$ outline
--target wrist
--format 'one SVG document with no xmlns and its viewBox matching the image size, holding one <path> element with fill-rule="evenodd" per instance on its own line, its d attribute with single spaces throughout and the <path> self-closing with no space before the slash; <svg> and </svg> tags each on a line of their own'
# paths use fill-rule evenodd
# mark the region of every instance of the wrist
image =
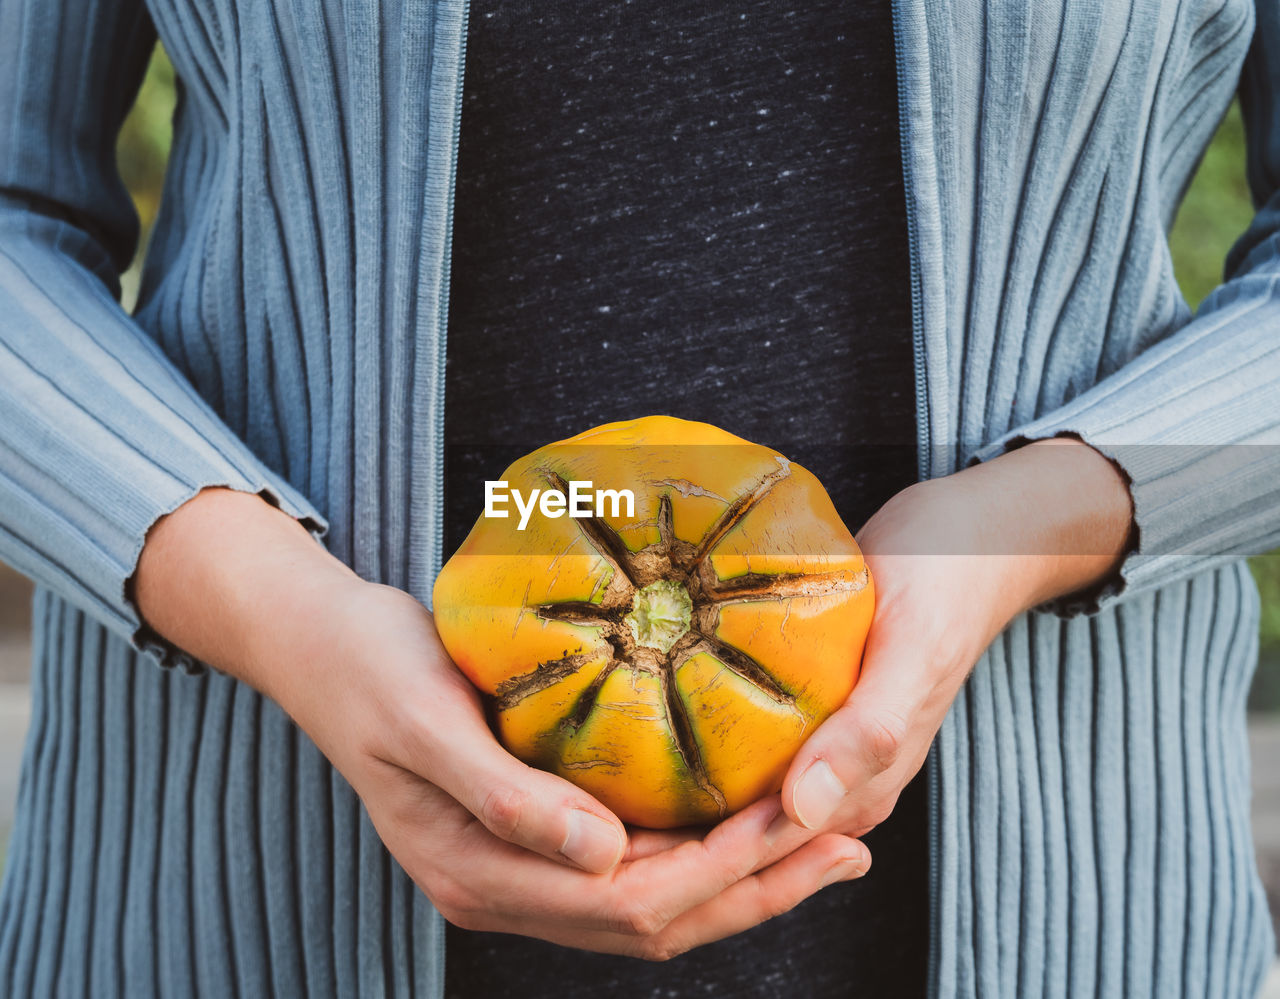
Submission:
<svg viewBox="0 0 1280 999">
<path fill-rule="evenodd" d="M 133 591 L 140 615 L 152 630 L 197 658 L 273 696 L 272 663 L 276 661 L 275 651 L 299 622 L 299 611 L 325 590 L 359 581 L 352 571 L 328 553 L 299 522 L 256 495 L 222 488 L 205 489 L 153 526 L 146 539 L 133 581 Z"/>
<path fill-rule="evenodd" d="M 1032 571 L 1023 574 L 1027 584 L 1023 609 L 1100 584 L 1115 573 L 1131 547 L 1133 532 L 1133 506 L 1126 475 L 1103 454 L 1075 437 L 1059 437 L 1031 442 L 970 471 L 985 470 L 1000 499 L 999 521 L 1007 525 L 1010 551 L 1030 557 Z"/>
</svg>

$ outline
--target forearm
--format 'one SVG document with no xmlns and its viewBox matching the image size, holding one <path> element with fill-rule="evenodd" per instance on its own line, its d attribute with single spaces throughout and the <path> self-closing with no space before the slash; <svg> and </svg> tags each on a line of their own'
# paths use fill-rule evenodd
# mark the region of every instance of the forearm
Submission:
<svg viewBox="0 0 1280 999">
<path fill-rule="evenodd" d="M 0 191 L 0 470 L 0 556 L 125 639 L 143 644 L 136 606 L 126 599 L 126 587 L 147 530 L 206 485 L 264 494 L 318 531 L 323 523 L 308 501 L 246 447 L 139 325 L 120 308 L 93 267 L 104 251 L 71 225 Z M 160 652 L 164 662 L 175 661 L 171 648 Z"/>
<path fill-rule="evenodd" d="M 1045 601 L 1098 584 L 1115 571 L 1129 546 L 1132 512 L 1126 479 L 1105 456 L 1077 440 L 1062 438 L 1035 442 L 952 475 L 919 483 L 897 494 L 859 531 L 858 540 L 876 583 L 876 609 L 858 681 L 847 703 L 821 726 L 793 761 L 783 789 L 784 806 L 792 820 L 813 829 L 836 829 L 856 836 L 879 824 L 891 811 L 902 788 L 919 769 L 962 683 L 990 643 L 1017 615 Z"/>
<path fill-rule="evenodd" d="M 329 592 L 359 581 L 353 572 L 319 545 L 297 520 L 253 494 L 217 488 L 203 491 L 154 525 L 148 534 L 133 581 L 135 603 L 149 627 L 184 651 L 278 699 L 278 678 L 272 675 L 271 664 L 279 661 L 273 648 L 289 644 L 308 619 L 307 609 L 325 606 Z"/>
<path fill-rule="evenodd" d="M 1017 615 L 1048 600 L 1095 586 L 1115 571 L 1129 547 L 1133 520 L 1131 500 L 1123 474 L 1099 452 L 1073 438 L 1038 441 L 943 478 L 918 483 L 893 498 L 859 531 L 858 539 L 877 579 L 877 604 L 892 605 L 909 593 L 911 601 L 920 599 L 918 580 L 923 578 L 945 591 L 928 599 L 950 600 L 952 586 L 960 586 L 971 609 L 973 659 Z"/>
<path fill-rule="evenodd" d="M 1126 479 L 1113 463 L 1096 450 L 1072 437 L 1036 441 L 952 477 L 962 503 L 968 501 L 988 507 L 983 514 L 992 534 L 989 551 L 1006 555 L 1019 565 L 1021 605 L 1014 614 L 1045 602 L 1098 584 L 1115 572 L 1130 546 L 1133 527 L 1133 507 Z"/>
</svg>

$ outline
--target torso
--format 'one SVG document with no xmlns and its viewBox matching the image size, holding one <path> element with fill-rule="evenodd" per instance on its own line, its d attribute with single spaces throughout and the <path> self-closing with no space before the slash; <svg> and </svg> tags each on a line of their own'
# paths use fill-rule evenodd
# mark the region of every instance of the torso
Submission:
<svg viewBox="0 0 1280 999">
<path fill-rule="evenodd" d="M 629 3 L 591 10 L 472 0 L 455 213 L 446 395 L 446 555 L 455 549 L 481 509 L 483 483 L 524 452 L 605 422 L 658 412 L 708 422 L 780 450 L 818 474 L 852 531 L 917 473 L 909 279 L 889 4 L 826 4 L 789 12 L 768 2 L 721 10 L 690 2 L 664 8 L 662 18 Z M 661 966 L 586 954 L 522 938 L 449 930 L 446 966 L 449 995 L 534 998 L 573 994 L 688 995 L 790 995 L 802 979 L 807 995 L 845 994 L 851 982 L 905 996 L 923 988 L 927 959 L 927 862 L 923 789 L 910 786 L 892 819 L 868 838 L 876 872 L 861 882 L 833 887 L 764 926 Z"/>
</svg>

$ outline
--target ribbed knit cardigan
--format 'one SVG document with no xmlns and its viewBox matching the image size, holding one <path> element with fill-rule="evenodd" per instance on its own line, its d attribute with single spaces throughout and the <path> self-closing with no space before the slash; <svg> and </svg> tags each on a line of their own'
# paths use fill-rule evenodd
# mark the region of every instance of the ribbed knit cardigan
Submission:
<svg viewBox="0 0 1280 999">
<path fill-rule="evenodd" d="M 383 849 L 352 791 L 274 705 L 222 675 L 158 668 L 185 659 L 143 631 L 125 591 L 148 526 L 206 485 L 257 491 L 309 523 L 358 572 L 427 598 L 440 555 L 441 410 L 453 184 L 467 0 L 150 0 L 6 0 L 0 7 L 0 556 L 37 579 L 33 718 L 0 910 L 0 995 L 438 996 L 442 978 L 442 921 Z M 913 282 L 921 475 L 938 476 L 1023 438 L 1073 431 L 1114 457 L 1132 478 L 1139 546 L 1098 600 L 1021 616 L 983 657 L 945 724 L 931 757 L 933 989 L 938 996 L 1248 996 L 1257 989 L 1273 947 L 1249 832 L 1244 697 L 1256 658 L 1257 596 L 1239 556 L 1280 542 L 1280 6 L 1273 1 L 895 0 Z M 1241 79 L 1258 216 L 1227 262 L 1229 279 L 1192 318 L 1176 287 L 1164 234 L 1195 164 Z M 136 316 L 126 316 L 114 298 L 138 225 L 113 163 L 113 142 L 153 44 L 153 20 L 183 82 L 173 153 Z"/>
</svg>

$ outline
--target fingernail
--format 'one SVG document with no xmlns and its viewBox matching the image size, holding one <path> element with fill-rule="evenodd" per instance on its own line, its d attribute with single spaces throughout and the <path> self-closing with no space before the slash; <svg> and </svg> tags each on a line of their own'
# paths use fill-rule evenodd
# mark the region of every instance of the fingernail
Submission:
<svg viewBox="0 0 1280 999">
<path fill-rule="evenodd" d="M 866 866 L 861 858 L 845 858 L 829 868 L 824 877 L 821 886 L 826 887 L 837 882 L 851 880 L 861 876 L 866 872 Z"/>
<path fill-rule="evenodd" d="M 847 793 L 847 789 L 825 760 L 819 759 L 812 764 L 801 777 L 793 791 L 793 805 L 796 816 L 805 828 L 816 829 L 823 825 L 840 805 Z"/>
<path fill-rule="evenodd" d="M 568 816 L 566 837 L 559 851 L 563 856 L 584 869 L 595 872 L 603 872 L 613 867 L 621 855 L 624 845 L 615 826 L 611 823 L 589 812 L 579 809 L 571 809 Z"/>
</svg>

